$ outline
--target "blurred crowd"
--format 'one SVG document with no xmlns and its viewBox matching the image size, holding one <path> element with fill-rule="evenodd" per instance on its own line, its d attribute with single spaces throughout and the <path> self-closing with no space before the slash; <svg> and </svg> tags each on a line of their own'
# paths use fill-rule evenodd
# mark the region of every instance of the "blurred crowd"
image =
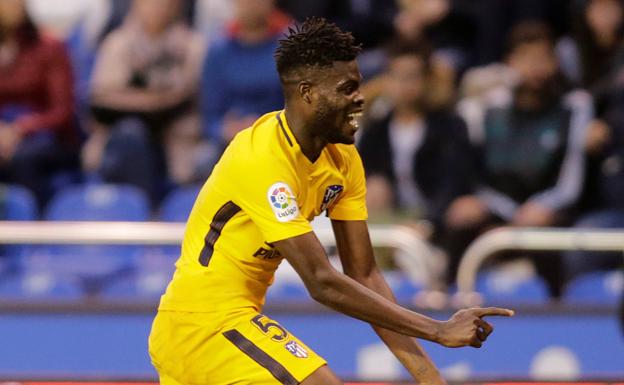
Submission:
<svg viewBox="0 0 624 385">
<path fill-rule="evenodd" d="M 148 194 L 154 206 L 173 188 L 203 182 L 232 136 L 266 112 L 283 108 L 283 98 L 272 54 L 288 26 L 309 16 L 323 16 L 352 32 L 365 49 L 359 59 L 367 105 L 357 143 L 367 172 L 368 201 L 371 221 L 400 221 L 419 232 L 447 256 L 444 281 L 452 283 L 462 251 L 481 233 L 496 226 L 624 228 L 624 0 L 335 0 L 82 0 L 80 16 L 61 33 L 35 21 L 33 3 L 25 0 L 1 0 L 0 5 L 0 182 L 28 186 L 42 208 L 58 189 L 74 183 L 120 183 L 138 186 Z M 560 296 L 563 283 L 582 272 L 621 266 L 622 253 L 588 257 L 583 251 L 560 254 L 531 255 L 536 271 L 547 281 L 552 296 Z"/>
</svg>

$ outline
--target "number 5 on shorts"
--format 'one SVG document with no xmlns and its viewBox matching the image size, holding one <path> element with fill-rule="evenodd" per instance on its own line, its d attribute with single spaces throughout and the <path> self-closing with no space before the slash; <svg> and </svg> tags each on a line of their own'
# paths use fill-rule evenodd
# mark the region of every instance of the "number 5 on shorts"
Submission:
<svg viewBox="0 0 624 385">
<path fill-rule="evenodd" d="M 269 319 L 261 314 L 259 314 L 252 318 L 250 322 L 265 334 L 271 337 L 272 340 L 276 342 L 280 342 L 288 338 L 288 332 L 280 325 L 276 322 Z M 279 334 L 271 334 L 271 330 L 272 328 L 276 330 Z M 268 322 L 262 322 L 265 317 Z"/>
</svg>

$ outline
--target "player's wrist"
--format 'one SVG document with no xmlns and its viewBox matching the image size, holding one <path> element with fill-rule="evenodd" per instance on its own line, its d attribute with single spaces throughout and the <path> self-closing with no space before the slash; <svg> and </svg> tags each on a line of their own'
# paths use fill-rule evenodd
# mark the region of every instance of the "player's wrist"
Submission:
<svg viewBox="0 0 624 385">
<path fill-rule="evenodd" d="M 413 332 L 409 334 L 413 336 L 434 342 L 439 343 L 444 334 L 443 329 L 443 322 L 430 318 L 418 313 L 412 313 L 412 316 L 416 316 L 417 320 L 412 326 Z"/>
<path fill-rule="evenodd" d="M 443 345 L 444 345 L 444 341 L 445 333 L 444 331 L 446 322 L 442 321 L 432 320 L 433 322 L 432 327 L 431 338 L 429 338 L 430 341 Z"/>
</svg>

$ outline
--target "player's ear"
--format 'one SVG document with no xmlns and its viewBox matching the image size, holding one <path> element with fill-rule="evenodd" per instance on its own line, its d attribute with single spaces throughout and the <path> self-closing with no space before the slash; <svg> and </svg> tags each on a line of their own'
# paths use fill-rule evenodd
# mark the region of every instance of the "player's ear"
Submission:
<svg viewBox="0 0 624 385">
<path fill-rule="evenodd" d="M 298 86 L 298 90 L 299 94 L 304 101 L 309 104 L 312 102 L 312 98 L 311 94 L 312 90 L 311 84 L 307 81 L 303 81 L 299 82 Z"/>
</svg>

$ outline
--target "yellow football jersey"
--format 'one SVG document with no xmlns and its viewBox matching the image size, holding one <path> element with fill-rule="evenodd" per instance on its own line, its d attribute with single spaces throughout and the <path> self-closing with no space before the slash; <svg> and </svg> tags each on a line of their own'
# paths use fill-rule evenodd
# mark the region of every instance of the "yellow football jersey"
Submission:
<svg viewBox="0 0 624 385">
<path fill-rule="evenodd" d="M 176 271 L 160 303 L 160 310 L 196 312 L 226 311 L 250 306 L 260 311 L 264 303 L 265 294 L 273 279 L 274 273 L 283 258 L 273 246 L 273 242 L 300 235 L 312 231 L 309 221 L 326 210 L 330 218 L 340 220 L 364 220 L 368 217 L 365 202 L 365 180 L 362 162 L 354 145 L 328 144 L 314 163 L 306 158 L 287 124 L 283 111 L 267 113 L 257 120 L 253 126 L 240 132 L 229 145 L 200 192 L 189 217 L 182 246 L 182 254 L 176 264 Z"/>
</svg>

